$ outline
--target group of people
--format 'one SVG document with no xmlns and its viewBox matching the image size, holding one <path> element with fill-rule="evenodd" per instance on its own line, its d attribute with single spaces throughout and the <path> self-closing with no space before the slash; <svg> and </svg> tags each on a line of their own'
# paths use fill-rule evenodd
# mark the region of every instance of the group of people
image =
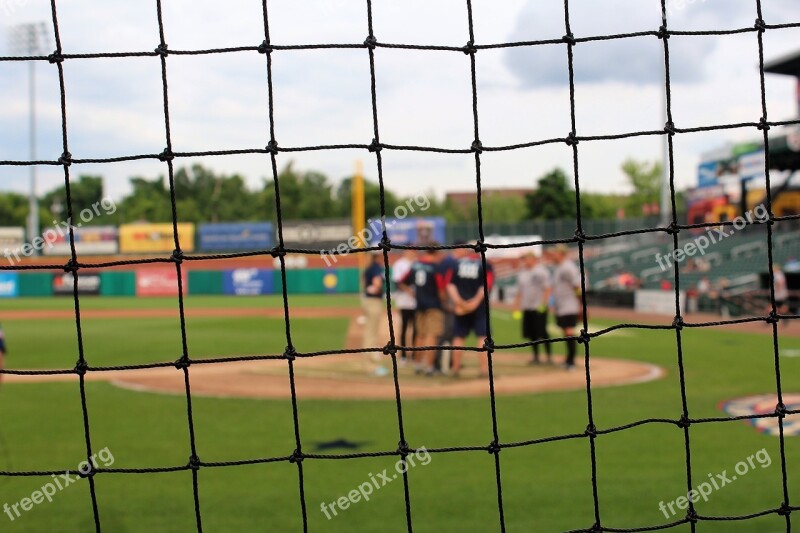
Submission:
<svg viewBox="0 0 800 533">
<path fill-rule="evenodd" d="M 415 350 L 402 350 L 400 364 L 412 364 L 417 373 L 429 375 L 448 374 L 458 378 L 462 367 L 462 351 L 456 348 L 463 346 L 470 333 L 474 333 L 478 347 L 483 347 L 488 327 L 488 317 L 486 303 L 494 281 L 494 272 L 490 263 L 485 263 L 480 255 L 466 248 L 456 248 L 449 255 L 433 249 L 421 251 L 406 250 L 401 258 L 392 267 L 392 280 L 394 284 L 393 303 L 400 311 L 400 346 L 413 346 Z M 385 312 L 382 254 L 374 254 L 365 273 L 365 312 L 367 316 L 364 339 L 364 347 L 374 347 L 381 318 L 380 314 Z M 488 375 L 488 359 L 481 353 L 480 362 L 480 375 Z M 434 347 L 451 345 L 455 348 L 447 361 L 446 353 Z"/>
<path fill-rule="evenodd" d="M 458 378 L 462 369 L 463 347 L 467 337 L 474 332 L 478 347 L 483 347 L 488 329 L 487 303 L 494 281 L 494 268 L 481 255 L 466 247 L 458 247 L 447 253 L 432 248 L 421 251 L 408 250 L 392 265 L 392 305 L 400 314 L 399 346 L 415 348 L 401 351 L 399 364 L 412 364 L 417 373 L 431 376 L 445 374 Z M 544 346 L 548 362 L 552 362 L 552 350 L 547 329 L 548 317 L 552 312 L 565 337 L 573 337 L 581 308 L 581 270 L 569 259 L 567 246 L 559 245 L 549 250 L 540 257 L 531 253 L 524 255 L 518 277 L 516 308 L 520 310 L 523 336 L 532 341 L 533 357 L 530 364 L 540 364 L 540 346 Z M 366 315 L 364 347 L 377 347 L 378 329 L 386 316 L 383 254 L 378 252 L 373 254 L 364 274 L 364 309 Z M 572 338 L 566 342 L 567 350 L 565 367 L 570 370 L 575 369 L 576 341 Z M 480 376 L 488 376 L 488 359 L 485 352 L 478 352 Z M 454 348 L 451 354 L 436 347 L 449 345 Z"/>
</svg>

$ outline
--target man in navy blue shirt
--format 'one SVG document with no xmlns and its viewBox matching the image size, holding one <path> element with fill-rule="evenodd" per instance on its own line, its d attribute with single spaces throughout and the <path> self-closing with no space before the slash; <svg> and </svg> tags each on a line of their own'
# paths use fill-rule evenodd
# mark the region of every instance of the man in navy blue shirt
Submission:
<svg viewBox="0 0 800 533">
<path fill-rule="evenodd" d="M 382 321 L 382 317 L 386 314 L 384 296 L 385 289 L 384 282 L 385 270 L 382 263 L 382 252 L 370 252 L 370 262 L 364 272 L 363 284 L 364 290 L 362 297 L 362 304 L 366 319 L 363 337 L 363 348 L 376 348 L 378 341 L 378 334 Z M 377 354 L 373 354 L 373 359 L 378 358 Z"/>
<path fill-rule="evenodd" d="M 444 331 L 435 342 L 439 346 L 448 346 L 452 345 L 454 321 L 453 304 L 445 288 L 445 295 L 442 303 L 442 307 L 444 312 Z M 460 249 L 455 249 L 441 260 L 440 265 L 442 271 L 445 277 L 445 286 L 447 280 L 453 271 L 457 268 L 458 260 L 465 255 L 466 250 Z M 450 371 L 451 351 L 439 348 L 436 352 L 435 359 L 435 365 L 442 372 L 447 373 Z M 453 244 L 460 245 L 467 244 L 463 241 L 457 241 Z"/>
<path fill-rule="evenodd" d="M 415 347 L 434 346 L 444 330 L 444 315 L 442 304 L 445 293 L 445 276 L 440 263 L 437 250 L 426 250 L 419 260 L 413 264 L 409 272 L 401 282 L 403 286 L 413 288 L 416 299 L 415 329 L 416 335 Z M 434 365 L 435 359 L 435 350 L 430 350 L 416 353 L 417 373 L 425 372 L 429 376 L 437 372 Z"/>
<path fill-rule="evenodd" d="M 494 275 L 492 266 L 488 262 L 485 275 L 481 255 L 474 253 L 470 253 L 460 259 L 454 269 L 449 272 L 447 283 L 447 291 L 453 303 L 455 316 L 453 336 L 453 346 L 463 346 L 465 338 L 472 332 L 476 334 L 478 347 L 482 347 L 487 333 L 487 319 L 485 299 L 485 290 L 491 291 Z M 460 375 L 462 350 L 454 350 L 452 357 L 452 374 L 456 377 Z M 488 376 L 488 358 L 485 353 L 480 353 L 480 377 Z M 484 287 L 484 278 L 487 283 Z"/>
</svg>

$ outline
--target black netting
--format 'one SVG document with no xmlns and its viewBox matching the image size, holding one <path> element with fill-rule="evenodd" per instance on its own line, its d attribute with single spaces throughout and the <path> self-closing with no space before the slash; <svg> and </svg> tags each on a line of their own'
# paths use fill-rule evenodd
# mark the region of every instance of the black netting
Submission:
<svg viewBox="0 0 800 533">
<path fill-rule="evenodd" d="M 565 338 L 503 345 L 494 343 L 487 311 L 488 334 L 484 346 L 460 348 L 488 353 L 492 434 L 487 436 L 488 444 L 428 449 L 430 453 L 483 450 L 494 456 L 499 527 L 505 531 L 501 461 L 501 450 L 569 439 L 589 439 L 595 523 L 577 531 L 643 531 L 665 529 L 689 523 L 692 531 L 700 520 L 746 520 L 774 513 L 785 517 L 786 530 L 791 531 L 791 513 L 799 508 L 790 504 L 783 428 L 785 416 L 800 413 L 786 408 L 783 403 L 778 342 L 778 321 L 800 318 L 796 315 L 779 314 L 775 303 L 774 280 L 770 279 L 770 314 L 764 316 L 690 324 L 682 316 L 679 298 L 681 276 L 674 262 L 675 317 L 671 325 L 619 324 L 594 332 L 588 331 L 584 247 L 587 242 L 643 233 L 671 234 L 675 251 L 682 230 L 733 225 L 729 222 L 680 225 L 676 215 L 673 138 L 679 134 L 734 129 L 756 129 L 762 133 L 766 156 L 766 206 L 769 212 L 766 228 L 769 270 L 773 271 L 773 225 L 780 221 L 798 219 L 800 215 L 773 216 L 769 171 L 769 130 L 773 127 L 800 124 L 800 120 L 772 121 L 768 118 L 765 89 L 763 36 L 767 31 L 785 28 L 800 28 L 800 22 L 769 24 L 762 18 L 762 0 L 754 0 L 754 26 L 727 30 L 679 31 L 668 27 L 666 0 L 661 0 L 663 26 L 654 30 L 611 35 L 573 36 L 570 24 L 569 0 L 565 0 L 565 33 L 561 39 L 483 44 L 474 42 L 472 0 L 466 0 L 468 17 L 464 24 L 467 41 L 464 46 L 431 46 L 381 42 L 374 33 L 372 0 L 366 0 L 367 26 L 364 41 L 344 44 L 278 45 L 271 43 L 268 1 L 262 0 L 264 42 L 255 45 L 203 50 L 169 50 L 160 0 L 156 0 L 160 41 L 153 52 L 69 54 L 62 49 L 56 0 L 50 0 L 56 50 L 48 56 L 0 56 L 0 61 L 36 61 L 50 63 L 58 72 L 61 101 L 62 156 L 57 160 L 3 160 L 0 166 L 50 165 L 63 167 L 68 219 L 74 219 L 70 192 L 70 170 L 72 164 L 109 163 L 147 159 L 162 161 L 167 166 L 175 250 L 169 257 L 92 263 L 81 262 L 71 237 L 71 257 L 65 265 L 51 264 L 0 266 L 0 270 L 62 270 L 72 274 L 75 320 L 78 342 L 78 361 L 74 368 L 58 370 L 1 370 L 0 374 L 35 375 L 76 374 L 79 378 L 87 458 L 90 465 L 93 452 L 84 378 L 88 372 L 174 367 L 184 375 L 189 439 L 187 464 L 164 468 L 132 469 L 94 467 L 87 473 L 69 469 L 70 474 L 88 478 L 95 526 L 100 532 L 102 523 L 93 476 L 109 473 L 141 473 L 191 470 L 197 530 L 202 531 L 202 505 L 198 488 L 199 469 L 286 461 L 296 464 L 304 531 L 308 529 L 303 470 L 303 460 L 396 456 L 403 460 L 416 450 L 407 439 L 403 421 L 403 405 L 396 354 L 400 350 L 423 350 L 453 346 L 407 347 L 396 345 L 391 305 L 391 287 L 386 288 L 386 308 L 389 325 L 388 345 L 357 350 L 331 350 L 301 353 L 294 348 L 290 318 L 292 311 L 287 291 L 286 254 L 320 254 L 320 250 L 286 248 L 284 244 L 280 188 L 277 161 L 281 154 L 321 150 L 358 150 L 374 154 L 377 166 L 383 220 L 386 214 L 382 150 L 393 150 L 465 154 L 474 154 L 479 238 L 476 245 L 462 246 L 480 253 L 486 273 L 486 250 L 561 243 L 577 244 L 583 291 L 582 329 L 576 340 L 583 345 L 586 372 L 587 426 L 584 432 L 517 442 L 503 442 L 498 431 L 492 359 L 494 351 L 550 342 L 563 342 Z M 690 438 L 692 425 L 735 421 L 751 417 L 692 418 L 687 405 L 681 330 L 761 321 L 772 327 L 777 403 L 774 413 L 756 416 L 776 418 L 779 425 L 783 500 L 768 510 L 741 516 L 699 516 L 690 500 L 685 518 L 660 526 L 619 529 L 603 526 L 597 482 L 596 440 L 602 436 L 647 424 L 671 424 L 681 429 L 684 436 L 687 491 L 693 488 Z M 113 367 L 92 367 L 84 356 L 77 272 L 87 268 L 98 269 L 147 263 L 172 263 L 177 271 L 179 312 L 183 352 L 178 361 Z M 284 354 L 192 360 L 188 350 L 182 286 L 184 278 L 183 262 L 226 259 L 255 255 L 276 257 L 280 263 L 286 347 Z M 295 449 L 282 456 L 216 463 L 202 462 L 195 438 L 189 375 L 192 365 L 267 359 L 287 361 L 294 423 Z M 294 361 L 324 355 L 373 352 L 378 350 L 391 360 L 396 401 L 398 448 L 381 452 L 328 455 L 304 453 L 300 435 Z M 262 154 L 270 159 L 275 192 L 278 244 L 273 249 L 213 255 L 184 255 L 179 238 L 174 178 L 174 159 L 234 154 Z M 265 147 L 195 152 L 174 152 L 171 139 L 168 79 L 168 56 L 202 54 L 256 53 L 265 56 L 269 102 L 269 138 Z M 74 158 L 69 149 L 64 69 L 71 59 L 150 57 L 160 60 L 163 89 L 165 149 L 160 153 L 122 155 L 110 158 Z M 275 129 L 273 89 L 272 54 L 301 49 L 364 49 L 370 65 L 373 138 L 368 143 L 280 147 Z M 375 50 L 379 48 L 442 51 L 468 55 L 471 74 L 474 139 L 471 146 L 459 148 L 391 145 L 381 142 L 375 68 Z M 577 217 L 574 237 L 498 245 L 486 243 L 481 198 L 481 153 L 507 151 L 547 144 L 567 144 L 572 150 Z M 571 129 L 565 136 L 503 146 L 485 146 L 480 139 L 476 61 L 483 49 L 564 45 L 569 74 Z M 663 42 L 667 122 L 663 129 L 608 135 L 580 136 L 576 114 L 573 49 L 582 43 L 650 36 Z M 584 233 L 581 211 L 579 143 L 641 136 L 666 136 L 669 150 L 669 187 L 671 198 L 671 222 L 665 227 L 651 227 L 594 235 Z M 682 405 L 678 418 L 651 418 L 616 427 L 602 428 L 595 427 L 592 402 L 591 339 L 622 328 L 675 330 Z M 754 33 L 758 46 L 762 116 L 755 121 L 682 128 L 673 122 L 670 79 L 670 37 L 722 35 Z M 389 239 L 384 223 L 380 244 L 346 253 L 381 252 L 388 280 L 390 250 L 429 249 L 434 247 L 394 245 Z M 413 509 L 406 467 L 403 474 L 407 530 L 412 531 Z M 49 476 L 62 471 L 0 471 L 0 476 Z M 485 291 L 485 303 L 490 311 L 489 292 Z M 454 249 L 460 246 L 447 245 L 435 249 Z"/>
</svg>

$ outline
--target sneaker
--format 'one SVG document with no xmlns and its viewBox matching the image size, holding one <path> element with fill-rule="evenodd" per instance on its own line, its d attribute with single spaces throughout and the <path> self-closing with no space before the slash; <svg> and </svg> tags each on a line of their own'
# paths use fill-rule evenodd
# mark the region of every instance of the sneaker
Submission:
<svg viewBox="0 0 800 533">
<path fill-rule="evenodd" d="M 530 359 L 527 364 L 530 366 L 535 365 L 540 365 L 541 363 L 539 359 Z"/>
</svg>

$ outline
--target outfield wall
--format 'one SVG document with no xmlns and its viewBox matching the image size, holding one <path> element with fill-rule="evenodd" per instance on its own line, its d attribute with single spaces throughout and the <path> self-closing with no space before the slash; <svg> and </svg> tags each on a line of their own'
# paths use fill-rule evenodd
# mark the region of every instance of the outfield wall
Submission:
<svg viewBox="0 0 800 533">
<path fill-rule="evenodd" d="M 119 296 L 177 296 L 178 287 L 176 270 L 173 265 L 159 264 L 133 270 L 107 269 L 100 270 L 87 268 L 79 270 L 78 289 L 80 295 Z M 227 295 L 240 296 L 282 294 L 282 284 L 281 269 L 250 267 L 219 270 L 207 270 L 191 269 L 184 272 L 183 281 L 184 294 L 197 295 Z M 354 294 L 359 292 L 360 275 L 358 268 L 307 268 L 286 271 L 286 283 L 289 294 Z M 74 288 L 72 274 L 62 271 L 0 272 L 0 298 L 31 297 L 72 296 Z"/>
</svg>

